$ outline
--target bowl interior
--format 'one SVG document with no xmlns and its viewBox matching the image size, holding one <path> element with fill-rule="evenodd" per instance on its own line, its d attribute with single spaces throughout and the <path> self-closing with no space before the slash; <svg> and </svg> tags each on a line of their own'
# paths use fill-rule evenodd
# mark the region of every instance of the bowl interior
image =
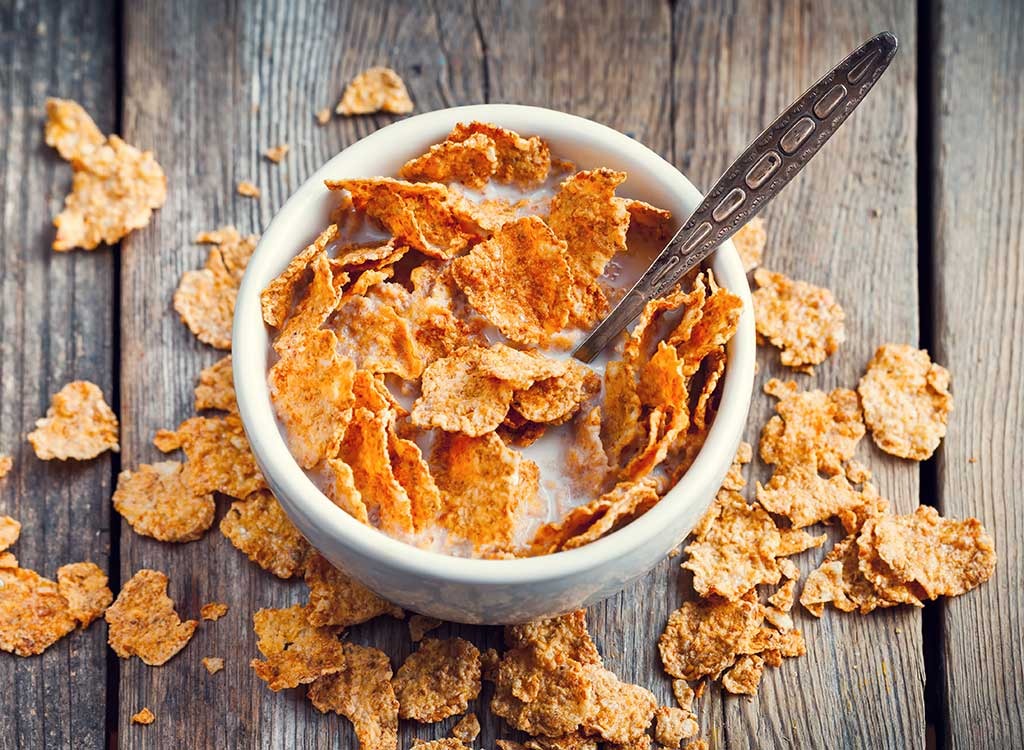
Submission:
<svg viewBox="0 0 1024 750">
<path fill-rule="evenodd" d="M 517 105 L 477 105 L 427 113 L 394 123 L 357 142 L 326 163 L 288 200 L 267 229 L 251 259 L 237 299 L 233 333 L 234 375 L 240 413 L 257 461 L 286 511 L 305 534 L 312 529 L 412 576 L 424 574 L 456 583 L 513 583 L 554 577 L 604 564 L 653 536 L 655 532 L 683 517 L 695 519 L 704 511 L 688 506 L 705 502 L 699 488 L 721 481 L 732 460 L 746 420 L 754 373 L 754 332 L 749 289 L 743 268 L 731 243 L 724 243 L 710 263 L 719 282 L 744 300 L 744 310 L 736 336 L 728 346 L 728 361 L 720 407 L 707 439 L 691 468 L 654 508 L 620 530 L 580 548 L 538 558 L 487 560 L 458 558 L 415 548 L 356 521 L 324 496 L 293 459 L 275 421 L 266 380 L 270 339 L 261 317 L 259 293 L 327 224 L 334 199 L 323 183 L 323 179 L 396 175 L 402 164 L 443 139 L 456 123 L 479 119 L 547 140 L 554 155 L 574 162 L 579 169 L 603 166 L 627 172 L 628 178 L 617 193 L 668 208 L 681 223 L 702 200 L 699 191 L 670 164 L 637 141 L 597 123 L 560 112 Z M 677 544 L 690 529 L 679 528 Z"/>
</svg>

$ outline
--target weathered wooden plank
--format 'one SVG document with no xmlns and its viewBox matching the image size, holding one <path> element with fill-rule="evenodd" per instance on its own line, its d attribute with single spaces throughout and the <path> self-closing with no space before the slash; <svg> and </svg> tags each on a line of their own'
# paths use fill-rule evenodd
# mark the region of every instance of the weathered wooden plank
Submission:
<svg viewBox="0 0 1024 750">
<path fill-rule="evenodd" d="M 15 470 L 0 483 L 0 514 L 9 514 L 23 522 L 22 537 L 13 549 L 21 564 L 51 578 L 62 564 L 91 559 L 106 570 L 109 556 L 109 499 L 113 463 L 109 454 L 88 462 L 39 461 L 23 437 L 49 406 L 50 395 L 70 380 L 82 378 L 94 381 L 113 399 L 113 325 L 111 304 L 115 265 L 113 249 L 57 254 L 50 249 L 54 231 L 50 220 L 61 208 L 71 181 L 71 169 L 42 139 L 46 96 L 63 96 L 81 101 L 106 133 L 116 125 L 113 2 L 68 2 L 59 4 L 7 3 L 0 5 L 0 316 L 0 453 L 13 455 Z M 104 625 L 95 623 L 88 631 L 73 633 L 37 657 L 23 658 L 0 652 L 0 748 L 105 747 L 106 650 Z"/>
<path fill-rule="evenodd" d="M 934 357 L 952 371 L 955 406 L 947 436 L 937 455 L 937 504 L 945 515 L 978 517 L 995 538 L 999 560 L 994 579 L 978 590 L 940 604 L 944 685 L 945 745 L 952 748 L 1024 746 L 1024 661 L 1020 647 L 1024 636 L 1024 561 L 1018 551 L 1024 516 L 1020 500 L 1020 479 L 1024 472 L 1024 365 L 1024 223 L 1024 180 L 1020 168 L 1024 145 L 1024 36 L 1024 9 L 1019 3 L 994 1 L 981 3 L 944 2 L 939 9 L 934 79 L 936 125 L 934 199 Z"/>
<path fill-rule="evenodd" d="M 708 187 L 754 135 L 803 90 L 872 33 L 888 28 L 899 36 L 902 51 L 876 89 L 836 137 L 768 211 L 769 237 L 765 266 L 831 288 L 847 313 L 848 342 L 810 378 L 780 367 L 775 351 L 761 350 L 747 439 L 755 445 L 761 427 L 773 412 L 773 400 L 758 390 L 769 377 L 794 378 L 803 388 L 853 387 L 878 343 L 918 341 L 915 210 L 915 19 L 912 5 L 881 1 L 853 6 L 843 3 L 740 3 L 679 3 L 674 16 L 675 162 L 702 187 Z M 808 655 L 767 671 L 759 695 L 753 700 L 705 696 L 702 717 L 713 747 L 910 747 L 924 744 L 923 668 L 919 613 L 908 609 L 874 613 L 867 618 L 830 611 L 818 622 L 801 609 L 796 618 L 807 639 Z M 918 467 L 883 457 L 866 438 L 860 449 L 882 493 L 903 513 L 918 505 Z M 818 562 L 825 549 L 798 558 L 804 574 Z M 751 476 L 764 482 L 770 474 L 765 466 L 754 465 Z"/>
</svg>

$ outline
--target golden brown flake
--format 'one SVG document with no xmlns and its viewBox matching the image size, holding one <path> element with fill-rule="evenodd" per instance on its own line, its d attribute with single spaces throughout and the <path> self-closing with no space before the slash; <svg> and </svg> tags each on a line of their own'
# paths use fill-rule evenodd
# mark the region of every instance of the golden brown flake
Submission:
<svg viewBox="0 0 1024 750">
<path fill-rule="evenodd" d="M 155 714 L 147 707 L 143 707 L 143 708 L 131 716 L 130 720 L 132 724 L 148 725 L 153 723 L 156 719 Z"/>
<path fill-rule="evenodd" d="M 13 460 L 11 456 L 7 455 L 0 455 L 0 479 L 2 479 L 9 474 L 13 467 Z"/>
<path fill-rule="evenodd" d="M 857 540 L 856 535 L 851 535 L 837 544 L 825 557 L 819 567 L 807 576 L 799 601 L 809 612 L 818 617 L 822 616 L 825 603 L 830 603 L 839 610 L 849 612 L 859 610 L 863 615 L 878 607 L 894 606 L 895 602 L 890 602 L 880 597 L 871 584 L 859 571 Z"/>
<path fill-rule="evenodd" d="M 182 320 L 201 341 L 219 349 L 230 350 L 234 308 L 239 286 L 249 259 L 259 239 L 253 235 L 242 237 L 234 227 L 226 226 L 214 232 L 200 234 L 195 241 L 214 245 L 209 252 L 203 269 L 186 271 L 182 276 L 173 298 L 173 305 Z"/>
<path fill-rule="evenodd" d="M 316 112 L 314 116 L 317 122 L 321 126 L 327 125 L 331 118 L 331 109 L 328 107 L 324 107 Z"/>
<path fill-rule="evenodd" d="M 18 567 L 18 562 L 16 557 L 10 552 L 0 552 L 0 568 L 14 569 Z"/>
<path fill-rule="evenodd" d="M 324 465 L 328 481 L 325 493 L 329 499 L 359 522 L 369 525 L 369 514 L 360 492 L 356 485 L 354 471 L 343 459 L 328 459 Z"/>
<path fill-rule="evenodd" d="M 64 565 L 57 570 L 58 591 L 68 603 L 68 612 L 82 628 L 86 628 L 103 613 L 114 597 L 108 586 L 108 577 L 98 566 L 91 562 L 81 562 Z"/>
<path fill-rule="evenodd" d="M 670 235 L 672 214 L 669 210 L 656 207 L 646 202 L 634 199 L 617 199 L 624 202 L 630 216 L 630 229 L 637 228 L 651 234 L 659 239 L 666 240 Z"/>
<path fill-rule="evenodd" d="M 235 414 L 222 417 L 193 417 L 181 423 L 175 431 L 159 430 L 154 438 L 155 447 L 165 452 L 182 448 L 188 459 L 182 472 L 184 481 L 196 496 L 216 491 L 238 498 L 245 498 L 257 490 L 264 488 L 266 484 L 253 456 L 240 419 Z"/>
<path fill-rule="evenodd" d="M 252 182 L 247 180 L 237 182 L 236 191 L 240 196 L 254 198 L 259 198 L 261 194 L 259 187 Z"/>
<path fill-rule="evenodd" d="M 586 610 L 578 609 L 561 616 L 534 621 L 518 625 L 506 626 L 504 630 L 505 643 L 510 649 L 525 648 L 536 649 L 555 660 L 560 656 L 569 658 L 586 665 L 602 666 L 602 660 L 588 631 L 586 623 Z"/>
<path fill-rule="evenodd" d="M 731 601 L 738 600 L 757 584 L 777 584 L 781 575 L 775 559 L 779 553 L 780 535 L 775 523 L 765 510 L 756 503 L 748 504 L 743 496 L 731 490 L 722 490 L 694 530 L 695 539 L 684 551 L 690 556 L 681 566 L 694 572 L 693 587 L 703 596 L 717 595 Z"/>
<path fill-rule="evenodd" d="M 205 657 L 200 660 L 202 665 L 211 676 L 224 669 L 225 663 L 225 659 L 218 657 Z"/>
<path fill-rule="evenodd" d="M 573 733 L 595 710 L 594 690 L 588 667 L 572 659 L 556 660 L 544 652 L 531 648 L 520 648 L 506 651 L 500 663 L 490 710 L 503 718 L 512 726 L 533 735 L 559 737 Z"/>
<path fill-rule="evenodd" d="M 167 542 L 185 542 L 199 539 L 213 523 L 216 503 L 211 492 L 196 493 L 189 484 L 183 465 L 175 460 L 153 464 L 143 464 L 135 471 L 126 470 L 119 473 L 117 486 L 112 499 L 115 510 L 125 519 L 136 533 Z"/>
<path fill-rule="evenodd" d="M 401 609 L 383 599 L 351 578 L 316 552 L 306 562 L 305 580 L 309 590 L 309 600 L 305 610 L 307 619 L 311 625 L 345 627 L 361 623 L 385 614 L 400 618 L 404 615 Z"/>
<path fill-rule="evenodd" d="M 289 144 L 284 143 L 268 148 L 263 152 L 264 157 L 268 160 L 276 164 L 282 162 L 287 155 L 290 149 Z"/>
<path fill-rule="evenodd" d="M 220 524 L 220 530 L 235 546 L 261 567 L 279 577 L 286 579 L 302 573 L 311 547 L 290 521 L 274 496 L 267 489 L 254 493 L 245 499 L 233 502 Z"/>
<path fill-rule="evenodd" d="M 476 133 L 461 141 L 446 141 L 432 146 L 428 152 L 407 162 L 400 170 L 400 176 L 406 179 L 413 180 L 445 183 L 460 182 L 470 188 L 479 189 L 485 185 L 497 168 L 498 160 L 494 140 L 482 133 Z"/>
<path fill-rule="evenodd" d="M 749 272 L 762 264 L 764 250 L 767 242 L 767 234 L 765 228 L 765 220 L 761 217 L 755 217 L 737 231 L 732 240 L 739 256 L 745 272 Z"/>
<path fill-rule="evenodd" d="M 459 204 L 458 213 L 478 228 L 478 234 L 485 235 L 496 232 L 505 225 L 516 220 L 518 215 L 517 205 L 500 198 L 487 199 L 476 201 L 463 197 Z"/>
<path fill-rule="evenodd" d="M 118 656 L 122 658 L 137 656 L 147 665 L 156 666 L 164 664 L 189 642 L 198 624 L 195 620 L 181 621 L 174 607 L 174 603 L 167 595 L 168 578 L 164 573 L 142 568 L 123 586 L 115 601 L 106 611 L 104 615 L 108 625 L 108 642 Z"/>
<path fill-rule="evenodd" d="M 410 316 L 411 296 L 401 285 L 389 283 L 375 283 L 362 295 L 347 293 L 334 318 L 334 328 L 339 338 L 339 350 L 342 356 L 352 359 L 360 369 L 376 373 L 394 373 L 404 380 L 412 380 L 419 377 L 425 365 L 415 338 L 414 323 Z M 358 278 L 357 285 L 366 277 L 379 272 L 367 271 Z"/>
<path fill-rule="evenodd" d="M 295 306 L 273 344 L 275 351 L 283 357 L 295 348 L 301 346 L 309 335 L 319 330 L 338 307 L 343 297 L 342 288 L 349 278 L 347 273 L 340 271 L 336 272 L 331 260 L 324 254 L 320 254 L 311 262 L 312 278 L 303 296 Z"/>
<path fill-rule="evenodd" d="M 47 106 L 46 142 L 56 148 L 62 157 L 70 161 L 74 172 L 71 193 L 66 197 L 64 210 L 53 220 L 58 231 L 52 245 L 54 250 L 65 251 L 78 247 L 92 251 L 101 241 L 112 246 L 131 231 L 148 225 L 153 210 L 162 206 L 166 199 L 166 177 L 151 152 L 138 150 L 115 135 L 104 138 L 87 113 L 76 103 L 68 100 L 48 99 Z"/>
<path fill-rule="evenodd" d="M 699 730 L 694 714 L 688 709 L 672 707 L 658 707 L 655 716 L 656 721 L 654 735 L 655 740 L 666 748 L 678 748 L 683 740 L 694 737 Z"/>
<path fill-rule="evenodd" d="M 782 364 L 810 372 L 814 365 L 822 362 L 835 351 L 845 339 L 844 313 L 829 290 L 801 281 L 794 281 L 781 274 L 758 268 L 753 275 L 759 287 L 753 295 L 756 327 L 759 334 L 781 350 L 780 357 Z"/>
<path fill-rule="evenodd" d="M 587 668 L 593 686 L 594 709 L 581 726 L 587 735 L 595 735 L 607 742 L 622 744 L 637 741 L 642 737 L 646 738 L 646 731 L 653 719 L 658 704 L 652 693 L 641 686 L 623 682 L 611 671 L 599 666 L 591 666 Z"/>
<path fill-rule="evenodd" d="M 726 691 L 732 694 L 756 695 L 763 672 L 765 661 L 760 655 L 741 655 L 732 668 L 722 676 L 722 684 Z"/>
<path fill-rule="evenodd" d="M 816 390 L 800 392 L 792 381 L 784 383 L 772 378 L 764 387 L 766 392 L 780 399 L 775 408 L 778 414 L 770 419 L 761 432 L 760 456 L 766 463 L 789 467 L 806 464 L 829 476 L 843 473 L 842 462 L 853 457 L 857 444 L 865 433 L 860 405 L 856 392 L 840 388 L 827 392 Z"/>
<path fill-rule="evenodd" d="M 751 462 L 753 455 L 753 450 L 751 445 L 743 440 L 738 447 L 736 455 L 724 480 L 723 479 L 722 489 L 740 492 L 746 485 L 746 480 L 743 474 L 743 467 Z"/>
<path fill-rule="evenodd" d="M 481 675 L 480 654 L 475 646 L 461 638 L 439 639 L 428 638 L 423 640 L 419 649 L 410 655 L 398 670 L 392 682 L 400 707 L 399 718 L 414 719 L 422 723 L 432 723 L 466 711 L 470 701 L 477 697 L 481 688 Z"/>
<path fill-rule="evenodd" d="M 776 470 L 767 485 L 757 485 L 757 500 L 769 512 L 788 517 L 795 528 L 802 528 L 837 516 L 842 518 L 864 507 L 868 501 L 866 494 L 855 489 L 842 473 L 826 478 L 820 476 L 814 467 L 806 465 L 784 466 Z"/>
<path fill-rule="evenodd" d="M 387 655 L 376 649 L 349 643 L 343 643 L 345 660 L 343 670 L 319 678 L 309 687 L 308 696 L 315 708 L 321 712 L 333 711 L 347 717 L 353 724 L 361 750 L 397 750 L 397 738 L 399 705 L 391 683 L 392 669 Z"/>
<path fill-rule="evenodd" d="M 17 567 L 17 562 L 11 559 L 11 564 L 0 565 L 0 649 L 21 656 L 28 656 L 40 653 L 73 630 L 76 622 L 68 610 L 68 602 L 60 592 L 58 584 L 39 575 L 34 571 Z"/>
<path fill-rule="evenodd" d="M 328 180 L 324 183 L 332 190 L 348 190 L 355 207 L 380 222 L 400 242 L 431 256 L 444 259 L 452 257 L 465 249 L 474 235 L 468 228 L 460 211 L 461 197 L 439 183 L 413 183 L 387 178 Z"/>
<path fill-rule="evenodd" d="M 601 430 L 601 435 L 610 464 L 614 467 L 620 465 L 620 458 L 641 440 L 643 432 L 641 420 L 641 403 L 637 390 L 635 371 L 628 363 L 620 361 L 612 361 L 606 365 L 605 376 L 604 417 Z"/>
<path fill-rule="evenodd" d="M 877 446 L 890 454 L 915 460 L 925 460 L 932 455 L 946 432 L 946 426 L 953 402 L 949 389 L 950 375 L 946 369 L 931 362 L 927 351 L 904 345 L 887 344 L 878 348 L 858 386 L 864 411 L 864 419 Z"/>
<path fill-rule="evenodd" d="M 21 528 L 21 524 L 17 521 L 9 516 L 0 516 L 0 553 L 7 549 L 15 543 L 19 537 Z"/>
<path fill-rule="evenodd" d="M 118 436 L 119 427 L 117 417 L 106 403 L 99 387 L 88 381 L 71 381 L 53 396 L 46 417 L 37 420 L 35 430 L 28 434 L 27 438 L 39 458 L 43 460 L 60 459 L 87 460 L 96 457 L 106 450 L 119 451 Z"/>
<path fill-rule="evenodd" d="M 411 750 L 471 750 L 460 738 L 456 737 L 444 738 L 431 741 L 415 740 Z"/>
<path fill-rule="evenodd" d="M 330 330 L 317 330 L 309 333 L 271 368 L 268 377 L 271 397 L 277 415 L 285 429 L 290 450 L 303 468 L 311 468 L 321 461 L 337 454 L 351 416 L 353 403 L 352 384 L 355 373 L 355 365 L 351 360 L 340 357 L 337 352 L 337 336 Z"/>
<path fill-rule="evenodd" d="M 515 530 L 523 514 L 538 502 L 539 470 L 536 464 L 506 446 L 496 434 L 489 433 L 477 438 L 454 433 L 443 433 L 436 438 L 430 461 L 435 479 L 444 499 L 443 512 L 437 523 L 456 539 L 470 542 L 478 553 L 510 552 Z"/>
<path fill-rule="evenodd" d="M 469 254 L 454 261 L 452 265 L 453 278 L 466 294 L 474 308 L 511 340 L 524 344 L 537 344 L 564 328 L 569 318 L 573 302 L 570 292 L 573 277 L 568 263 L 566 246 L 540 218 L 530 216 L 505 224 L 489 239 L 476 245 Z"/>
<path fill-rule="evenodd" d="M 200 374 L 198 383 L 195 388 L 195 411 L 216 410 L 238 413 L 238 409 L 233 381 L 232 358 L 228 355 L 212 365 L 203 369 Z"/>
<path fill-rule="evenodd" d="M 395 478 L 409 497 L 414 528 L 419 531 L 427 529 L 435 522 L 440 512 L 442 503 L 441 494 L 418 445 L 411 440 L 400 437 L 391 424 L 388 428 L 388 449 L 391 462 L 391 469 Z"/>
<path fill-rule="evenodd" d="M 461 720 L 454 725 L 451 731 L 453 738 L 469 744 L 478 737 L 481 731 L 481 726 L 475 713 L 469 712 Z"/>
<path fill-rule="evenodd" d="M 200 613 L 203 620 L 212 621 L 216 621 L 228 613 L 229 607 L 226 603 L 214 602 L 209 602 L 201 607 Z"/>
<path fill-rule="evenodd" d="M 540 184 L 547 178 L 551 165 L 551 158 L 549 148 L 543 140 L 536 136 L 525 138 L 514 132 L 494 125 L 478 122 L 458 123 L 448 137 L 449 141 L 462 142 L 478 134 L 484 135 L 492 140 L 496 149 L 497 163 L 493 176 L 500 182 L 516 184 L 522 188 L 526 188 Z"/>
<path fill-rule="evenodd" d="M 384 67 L 372 67 L 356 75 L 347 86 L 341 99 L 335 109 L 335 113 L 348 116 L 384 112 L 396 114 L 407 114 L 413 111 L 414 106 L 402 79 L 394 70 Z"/>
<path fill-rule="evenodd" d="M 516 391 L 513 397 L 512 407 L 530 422 L 560 424 L 572 418 L 583 404 L 599 392 L 601 384 L 600 378 L 593 370 L 574 359 L 569 359 L 567 369 L 562 375 L 537 381 L 525 390 Z"/>
<path fill-rule="evenodd" d="M 441 626 L 444 622 L 438 619 L 418 614 L 413 614 L 409 620 L 410 639 L 414 642 L 420 642 L 427 633 Z"/>
<path fill-rule="evenodd" d="M 264 320 L 268 325 L 278 328 L 283 326 L 291 307 L 295 291 L 306 278 L 316 259 L 326 255 L 326 247 L 337 236 L 338 226 L 332 223 L 308 246 L 290 261 L 285 270 L 266 286 L 261 293 L 261 307 Z"/>
<path fill-rule="evenodd" d="M 344 648 L 337 636 L 337 629 L 315 626 L 308 622 L 303 605 L 296 605 L 283 609 L 261 609 L 253 615 L 254 629 L 258 638 L 257 646 L 267 660 L 252 659 L 251 665 L 258 677 L 266 682 L 271 690 L 275 691 L 313 682 L 319 677 L 339 672 L 346 667 Z"/>
<path fill-rule="evenodd" d="M 659 649 L 665 671 L 672 676 L 693 681 L 709 675 L 713 680 L 734 663 L 738 655 L 757 650 L 754 641 L 759 634 L 763 619 L 762 607 L 756 602 L 746 598 L 735 601 L 714 601 L 686 602 L 671 614 L 668 624 L 659 641 Z"/>
<path fill-rule="evenodd" d="M 603 494 L 608 488 L 611 466 L 600 437 L 601 421 L 601 406 L 595 406 L 584 416 L 576 420 L 573 442 L 566 452 L 566 469 L 571 479 L 579 491 L 597 492 Z"/>
</svg>

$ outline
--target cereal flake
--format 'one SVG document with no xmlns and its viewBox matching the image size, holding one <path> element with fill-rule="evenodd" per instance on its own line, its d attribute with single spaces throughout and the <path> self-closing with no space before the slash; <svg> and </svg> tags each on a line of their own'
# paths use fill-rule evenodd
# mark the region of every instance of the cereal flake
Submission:
<svg viewBox="0 0 1024 750">
<path fill-rule="evenodd" d="M 499 182 L 514 183 L 523 188 L 539 185 L 547 178 L 551 165 L 551 158 L 548 146 L 542 139 L 536 136 L 525 138 L 514 132 L 491 124 L 476 122 L 457 124 L 448 137 L 448 141 L 463 142 L 478 134 L 484 135 L 493 141 L 497 158 L 497 163 L 494 176 Z"/>
<path fill-rule="evenodd" d="M 480 654 L 475 646 L 461 638 L 441 639 L 425 638 L 419 649 L 410 655 L 398 670 L 392 682 L 400 707 L 399 718 L 414 719 L 422 723 L 432 723 L 466 711 L 470 700 L 475 700 L 481 690 L 481 675 Z"/>
<path fill-rule="evenodd" d="M 143 708 L 131 716 L 130 720 L 132 724 L 148 725 L 153 723 L 156 719 L 155 714 L 147 707 L 143 707 Z"/>
<path fill-rule="evenodd" d="M 343 644 L 338 640 L 335 628 L 315 626 L 308 622 L 303 605 L 296 605 L 283 609 L 260 609 L 253 616 L 254 629 L 258 638 L 257 646 L 267 660 L 252 659 L 251 665 L 258 677 L 266 682 L 271 690 L 275 691 L 313 682 L 319 677 L 336 673 L 345 668 L 346 662 Z"/>
<path fill-rule="evenodd" d="M 484 186 L 498 167 L 498 159 L 494 141 L 488 136 L 482 133 L 474 133 L 462 141 L 447 140 L 431 147 L 428 152 L 407 162 L 400 170 L 400 176 L 406 179 L 441 183 L 460 182 L 470 188 L 478 189 Z"/>
<path fill-rule="evenodd" d="M 195 620 L 181 621 L 174 607 L 174 603 L 167 595 L 168 578 L 164 573 L 142 568 L 123 586 L 115 601 L 106 611 L 104 615 L 108 625 L 108 642 L 118 656 L 122 658 L 137 656 L 147 665 L 156 666 L 164 664 L 189 642 L 198 624 Z"/>
<path fill-rule="evenodd" d="M 745 272 L 749 272 L 762 264 L 764 250 L 767 242 L 767 234 L 765 228 L 765 220 L 761 217 L 754 217 L 733 235 L 732 241 L 739 256 Z"/>
<path fill-rule="evenodd" d="M 196 493 L 189 484 L 183 465 L 175 460 L 153 464 L 143 464 L 135 471 L 127 470 L 120 472 L 112 500 L 115 510 L 125 519 L 136 533 L 167 542 L 185 542 L 199 539 L 213 523 L 215 510 L 215 502 L 212 492 Z"/>
<path fill-rule="evenodd" d="M 215 674 L 224 669 L 225 663 L 225 659 L 218 657 L 204 657 L 200 660 L 202 665 L 210 675 Z"/>
<path fill-rule="evenodd" d="M 58 584 L 39 575 L 34 571 L 17 567 L 16 561 L 12 560 L 10 565 L 0 565 L 0 649 L 21 656 L 29 656 L 38 654 L 69 633 L 75 628 L 76 621 L 69 611 L 68 602 L 59 590 Z"/>
<path fill-rule="evenodd" d="M 0 516 L 0 553 L 7 549 L 15 543 L 19 537 L 21 528 L 21 524 L 17 521 L 9 516 Z"/>
<path fill-rule="evenodd" d="M 182 422 L 175 431 L 159 430 L 154 437 L 154 445 L 163 452 L 183 449 L 188 459 L 182 472 L 182 477 L 193 494 L 200 495 L 215 491 L 237 498 L 245 498 L 255 491 L 266 487 L 265 481 L 256 463 L 239 417 L 234 415 L 222 417 L 193 417 Z"/>
<path fill-rule="evenodd" d="M 380 597 L 351 578 L 318 553 L 313 553 L 306 564 L 305 581 L 309 589 L 309 599 L 306 609 L 306 618 L 312 625 L 343 627 L 359 624 L 384 614 L 399 618 L 403 617 L 403 611 Z"/>
<path fill-rule="evenodd" d="M 309 544 L 290 521 L 278 502 L 269 490 L 262 490 L 249 495 L 246 499 L 233 502 L 221 522 L 219 528 L 235 547 L 246 554 L 251 561 L 280 578 L 287 579 L 302 573 L 310 550 Z"/>
<path fill-rule="evenodd" d="M 27 438 L 39 458 L 43 460 L 60 459 L 89 460 L 108 450 L 119 452 L 118 436 L 119 428 L 117 417 L 105 401 L 101 389 L 90 381 L 74 381 L 69 383 L 53 396 L 46 417 L 37 420 L 35 430 L 28 434 Z"/>
<path fill-rule="evenodd" d="M 112 593 L 108 586 L 108 576 L 93 562 L 79 562 L 58 567 L 57 576 L 59 594 L 68 602 L 68 612 L 82 628 L 86 628 L 104 612 L 113 599 Z"/>
<path fill-rule="evenodd" d="M 403 80 L 394 70 L 386 67 L 372 67 L 356 75 L 347 86 L 340 101 L 335 108 L 335 113 L 347 116 L 385 112 L 395 114 L 407 114 L 413 111 L 414 106 Z"/>
<path fill-rule="evenodd" d="M 209 621 L 217 621 L 229 612 L 229 604 L 218 602 L 209 602 L 202 606 L 200 611 L 201 619 Z"/>
<path fill-rule="evenodd" d="M 202 370 L 197 384 L 194 390 L 196 411 L 215 410 L 237 413 L 238 409 L 233 381 L 232 358 L 228 355 Z"/>
</svg>

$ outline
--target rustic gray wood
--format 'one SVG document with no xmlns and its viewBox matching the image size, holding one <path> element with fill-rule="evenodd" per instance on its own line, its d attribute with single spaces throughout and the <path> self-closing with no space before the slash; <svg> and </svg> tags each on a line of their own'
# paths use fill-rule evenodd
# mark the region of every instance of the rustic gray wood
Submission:
<svg viewBox="0 0 1024 750">
<path fill-rule="evenodd" d="M 955 405 L 946 438 L 937 455 L 937 497 L 923 499 L 937 504 L 944 515 L 979 518 L 995 538 L 999 560 L 993 581 L 968 594 L 941 603 L 944 739 L 949 748 L 1024 746 L 1024 661 L 1022 657 L 1024 562 L 1018 550 L 1024 521 L 1020 485 L 1024 470 L 1024 368 L 1020 359 L 1024 350 L 1024 179 L 1020 170 L 1024 143 L 1024 36 L 1024 9 L 1019 3 L 991 1 L 980 3 L 943 2 L 938 17 L 935 69 L 936 115 L 934 202 L 934 359 L 952 370 Z"/>
<path fill-rule="evenodd" d="M 884 1 L 857 5 L 747 2 L 677 4 L 674 17 L 674 161 L 700 187 L 708 187 L 755 134 L 802 91 L 870 35 L 886 28 L 898 35 L 902 51 L 873 92 L 842 129 L 766 213 L 769 237 L 764 266 L 832 289 L 846 311 L 848 338 L 838 351 L 809 378 L 781 366 L 773 348 L 761 348 L 747 438 L 756 447 L 760 429 L 773 412 L 774 400 L 759 390 L 771 376 L 796 380 L 802 388 L 854 387 L 876 346 L 887 341 L 917 343 L 918 327 L 915 168 L 915 17 L 910 4 Z M 862 616 L 829 610 L 819 622 L 797 606 L 796 619 L 806 638 L 808 654 L 767 671 L 756 699 L 720 697 L 716 689 L 702 700 L 702 723 L 713 747 L 915 747 L 925 742 L 920 613 L 904 608 Z M 866 438 L 859 453 L 874 471 L 876 484 L 898 511 L 907 512 L 918 504 L 917 466 L 883 456 Z M 805 575 L 831 546 L 805 553 L 797 561 Z M 771 472 L 755 463 L 750 476 L 764 482 Z"/>
<path fill-rule="evenodd" d="M 0 514 L 9 514 L 23 523 L 22 536 L 12 549 L 21 565 L 53 579 L 60 565 L 89 559 L 107 570 L 109 551 L 109 502 L 112 468 L 110 453 L 88 462 L 39 461 L 23 437 L 46 412 L 51 395 L 74 378 L 97 382 L 110 402 L 113 397 L 113 294 L 116 249 L 58 254 L 49 249 L 55 232 L 50 220 L 59 212 L 71 182 L 71 168 L 42 140 L 47 95 L 78 99 L 106 133 L 117 124 L 112 2 L 68 2 L 59 4 L 7 3 L 0 5 L 0 282 L 0 453 L 14 457 L 14 470 L 0 482 Z M 102 622 L 85 631 L 72 633 L 39 656 L 23 658 L 0 652 L 0 748 L 104 748 L 107 646 Z"/>
</svg>

